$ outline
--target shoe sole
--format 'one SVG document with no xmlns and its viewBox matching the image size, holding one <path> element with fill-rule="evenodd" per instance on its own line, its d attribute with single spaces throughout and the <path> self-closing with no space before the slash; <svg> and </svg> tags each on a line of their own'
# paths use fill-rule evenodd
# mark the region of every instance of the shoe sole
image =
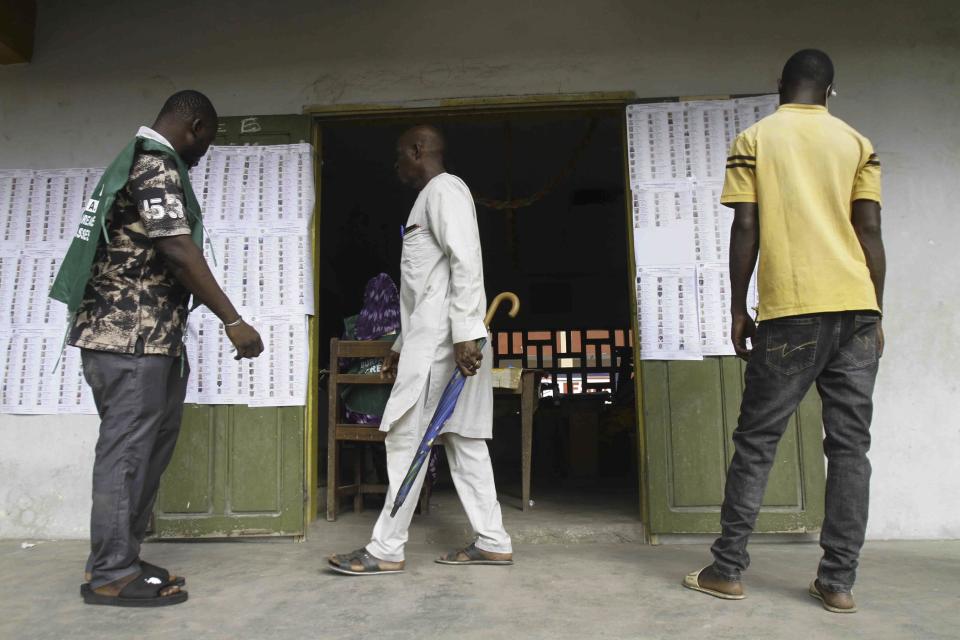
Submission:
<svg viewBox="0 0 960 640">
<path fill-rule="evenodd" d="M 830 612 L 843 614 L 848 613 L 856 613 L 858 608 L 854 607 L 849 609 L 843 609 L 831 606 L 825 600 L 820 592 L 816 588 L 814 583 L 812 583 L 808 590 L 808 594 L 815 599 L 819 601 L 824 609 Z"/>
<path fill-rule="evenodd" d="M 124 598 L 117 596 L 107 596 L 99 594 L 89 588 L 89 584 L 83 584 L 80 590 L 85 604 L 90 605 L 109 606 L 133 608 L 151 608 L 169 606 L 178 604 L 188 601 L 188 591 L 180 591 L 172 595 L 152 598 Z"/>
<path fill-rule="evenodd" d="M 503 560 L 499 561 L 495 560 L 484 560 L 458 561 L 453 561 L 442 559 L 438 559 L 434 561 L 439 564 L 448 565 L 480 565 L 503 566 L 509 566 L 515 563 L 511 560 Z"/>
</svg>

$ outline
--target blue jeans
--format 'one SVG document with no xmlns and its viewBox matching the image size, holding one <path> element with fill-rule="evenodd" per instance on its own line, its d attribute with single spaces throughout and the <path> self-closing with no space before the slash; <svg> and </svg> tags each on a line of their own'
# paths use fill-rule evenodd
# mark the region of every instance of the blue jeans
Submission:
<svg viewBox="0 0 960 640">
<path fill-rule="evenodd" d="M 728 580 L 737 580 L 750 563 L 746 547 L 760 509 L 777 446 L 791 416 L 814 382 L 821 397 L 825 438 L 823 444 L 828 463 L 824 519 L 820 539 L 823 555 L 817 575 L 823 589 L 848 593 L 853 586 L 867 522 L 871 466 L 867 456 L 870 445 L 869 429 L 872 417 L 872 395 L 878 368 L 878 315 L 872 312 L 838 312 L 779 318 L 759 324 L 745 375 L 745 388 L 738 425 L 733 435 L 735 450 L 727 475 L 721 518 L 722 533 L 712 547 L 716 570 Z"/>
</svg>

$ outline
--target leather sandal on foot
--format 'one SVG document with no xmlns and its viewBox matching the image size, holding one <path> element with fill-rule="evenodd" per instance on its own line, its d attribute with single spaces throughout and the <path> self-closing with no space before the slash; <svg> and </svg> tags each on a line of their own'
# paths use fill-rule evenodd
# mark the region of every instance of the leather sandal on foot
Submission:
<svg viewBox="0 0 960 640">
<path fill-rule="evenodd" d="M 810 583 L 808 591 L 809 595 L 814 598 L 820 600 L 824 609 L 830 612 L 837 613 L 857 613 L 857 608 L 851 593 L 841 592 L 832 592 L 821 587 L 817 579 Z"/>
<path fill-rule="evenodd" d="M 139 560 L 140 567 L 142 572 L 155 576 L 167 583 L 180 587 L 186 586 L 186 578 L 182 576 L 177 576 L 171 577 L 170 573 L 165 569 L 147 562 L 143 560 Z M 92 577 L 91 573 L 85 573 L 84 578 L 88 584 Z"/>
<path fill-rule="evenodd" d="M 86 604 L 128 607 L 156 607 L 167 606 L 182 603 L 188 599 L 188 594 L 185 590 L 168 595 L 161 595 L 161 591 L 176 585 L 163 581 L 155 575 L 141 573 L 123 587 L 117 595 L 109 595 L 98 593 L 88 583 L 81 586 L 81 594 Z"/>
<path fill-rule="evenodd" d="M 364 549 L 359 549 L 350 553 L 333 555 L 328 558 L 329 568 L 335 572 L 346 575 L 380 575 L 404 572 L 404 562 L 391 562 L 378 559 Z"/>
<path fill-rule="evenodd" d="M 746 597 L 743 590 L 742 582 L 726 580 L 719 576 L 711 564 L 701 570 L 687 574 L 682 583 L 684 587 L 725 600 L 741 600 Z"/>
<path fill-rule="evenodd" d="M 437 559 L 436 562 L 440 564 L 455 565 L 513 565 L 512 553 L 500 553 L 484 551 L 476 547 L 475 543 L 472 543 L 465 548 L 451 552 Z"/>
</svg>

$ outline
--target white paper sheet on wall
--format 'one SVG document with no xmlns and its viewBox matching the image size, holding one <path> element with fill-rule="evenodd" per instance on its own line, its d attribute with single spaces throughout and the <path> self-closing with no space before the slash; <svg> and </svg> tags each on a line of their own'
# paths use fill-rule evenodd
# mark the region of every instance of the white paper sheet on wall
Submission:
<svg viewBox="0 0 960 640">
<path fill-rule="evenodd" d="M 269 361 L 258 359 L 248 362 L 250 406 L 292 406 L 305 404 L 306 400 L 309 360 L 307 349 L 307 328 L 303 315 L 277 318 L 263 317 L 258 318 L 258 326 L 265 345 L 272 355 Z"/>
<path fill-rule="evenodd" d="M 694 214 L 693 207 L 693 186 L 689 181 L 664 183 L 650 183 L 634 188 L 633 195 L 634 248 L 637 266 L 654 265 L 689 264 L 695 260 Z"/>
<path fill-rule="evenodd" d="M 3 224 L 0 228 L 0 243 L 13 243 L 17 245 L 26 241 L 25 218 L 29 210 L 30 194 L 32 190 L 33 177 L 32 172 L 24 171 L 9 171 L 0 174 L 0 214 Z"/>
<path fill-rule="evenodd" d="M 191 314 L 186 344 L 191 371 L 187 396 L 187 402 L 207 404 L 246 404 L 252 406 L 297 406 L 305 404 L 309 364 L 306 318 L 302 313 L 288 316 L 249 316 L 249 322 L 258 328 L 266 348 L 258 359 L 238 361 L 234 360 L 235 353 L 217 317 L 208 312 L 197 311 Z"/>
<path fill-rule="evenodd" d="M 67 245 L 75 232 L 84 201 L 103 171 L 96 169 L 66 169 L 50 171 L 0 171 L 0 220 L 3 224 L 0 234 L 0 246 L 10 246 L 20 249 L 28 248 L 32 250 L 53 246 L 59 249 Z"/>
<path fill-rule="evenodd" d="M 632 184 L 640 184 L 646 182 L 661 182 L 687 178 L 686 146 L 684 120 L 685 106 L 681 103 L 659 103 L 651 105 L 640 104 L 627 106 L 627 135 L 629 171 Z"/>
<path fill-rule="evenodd" d="M 186 343 L 187 356 L 190 368 L 187 401 L 205 404 L 244 404 L 248 401 L 247 388 L 247 370 L 245 365 L 235 360 L 233 347 L 222 328 L 219 319 L 211 313 L 204 311 L 195 311 L 190 317 Z"/>
<path fill-rule="evenodd" d="M 694 266 L 646 266 L 638 268 L 636 282 L 639 304 L 641 357 L 645 359 L 670 360 L 702 360 L 702 351 L 698 316 L 696 270 Z"/>
<path fill-rule="evenodd" d="M 714 182 L 699 182 L 693 189 L 693 213 L 695 256 L 695 262 L 724 262 L 728 260 L 730 235 L 730 229 L 733 219 L 733 213 L 731 209 L 720 204 L 720 197 L 722 190 L 722 183 Z"/>
<path fill-rule="evenodd" d="M 21 251 L 11 246 L 0 245 L 0 332 L 5 328 L 8 331 L 12 330 L 14 307 L 14 297 L 20 277 Z"/>
<path fill-rule="evenodd" d="M 723 180 L 726 156 L 737 132 L 736 113 L 732 101 L 704 101 L 687 104 L 687 129 L 689 144 L 687 157 L 688 163 L 688 174 L 701 180 Z"/>
<path fill-rule="evenodd" d="M 62 336 L 36 331 L 22 330 L 15 334 L 0 334 L 0 362 L 5 368 L 3 385 L 0 391 L 0 406 L 5 411 L 28 414 L 57 413 L 60 399 L 60 379 L 52 374 L 62 343 Z"/>
<path fill-rule="evenodd" d="M 191 182 L 204 211 L 205 224 L 212 231 L 240 233 L 243 229 L 252 232 L 267 229 L 307 232 L 314 205 L 312 147 L 305 143 L 287 145 L 212 147 L 198 165 L 191 172 Z"/>
<path fill-rule="evenodd" d="M 723 263 L 702 263 L 697 265 L 698 297 L 702 350 L 704 355 L 734 355 L 730 333 L 730 306 L 731 298 L 728 265 Z"/>
<path fill-rule="evenodd" d="M 312 266 L 309 235 L 297 233 L 279 233 L 271 231 L 257 234 L 214 233 L 205 251 L 212 271 L 224 290 L 236 306 L 278 314 L 287 314 L 297 311 L 311 316 L 314 312 Z"/>
</svg>

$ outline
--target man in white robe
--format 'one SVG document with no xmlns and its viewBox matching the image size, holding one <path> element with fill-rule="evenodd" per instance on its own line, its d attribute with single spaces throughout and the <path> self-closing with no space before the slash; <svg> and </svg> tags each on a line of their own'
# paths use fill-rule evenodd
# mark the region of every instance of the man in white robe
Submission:
<svg viewBox="0 0 960 640">
<path fill-rule="evenodd" d="M 473 198 L 464 181 L 444 171 L 444 140 L 438 129 L 422 125 L 406 131 L 398 141 L 396 168 L 400 181 L 420 191 L 404 229 L 401 265 L 401 333 L 383 364 L 383 375 L 395 381 L 379 429 L 387 431 L 386 442 L 389 489 L 369 545 L 351 553 L 329 557 L 330 568 L 342 574 L 365 575 L 402 572 L 405 564 L 404 545 L 427 467 L 425 463 L 396 517 L 390 515 L 396 495 L 445 388 L 456 366 L 468 377 L 454 411 L 441 434 L 454 483 L 477 539 L 473 543 L 436 560 L 444 564 L 512 564 L 512 542 L 504 529 L 486 439 L 492 438 L 492 406 L 491 353 L 489 342 L 480 350 L 476 341 L 489 336 L 483 320 L 486 308 L 480 241 Z"/>
</svg>

